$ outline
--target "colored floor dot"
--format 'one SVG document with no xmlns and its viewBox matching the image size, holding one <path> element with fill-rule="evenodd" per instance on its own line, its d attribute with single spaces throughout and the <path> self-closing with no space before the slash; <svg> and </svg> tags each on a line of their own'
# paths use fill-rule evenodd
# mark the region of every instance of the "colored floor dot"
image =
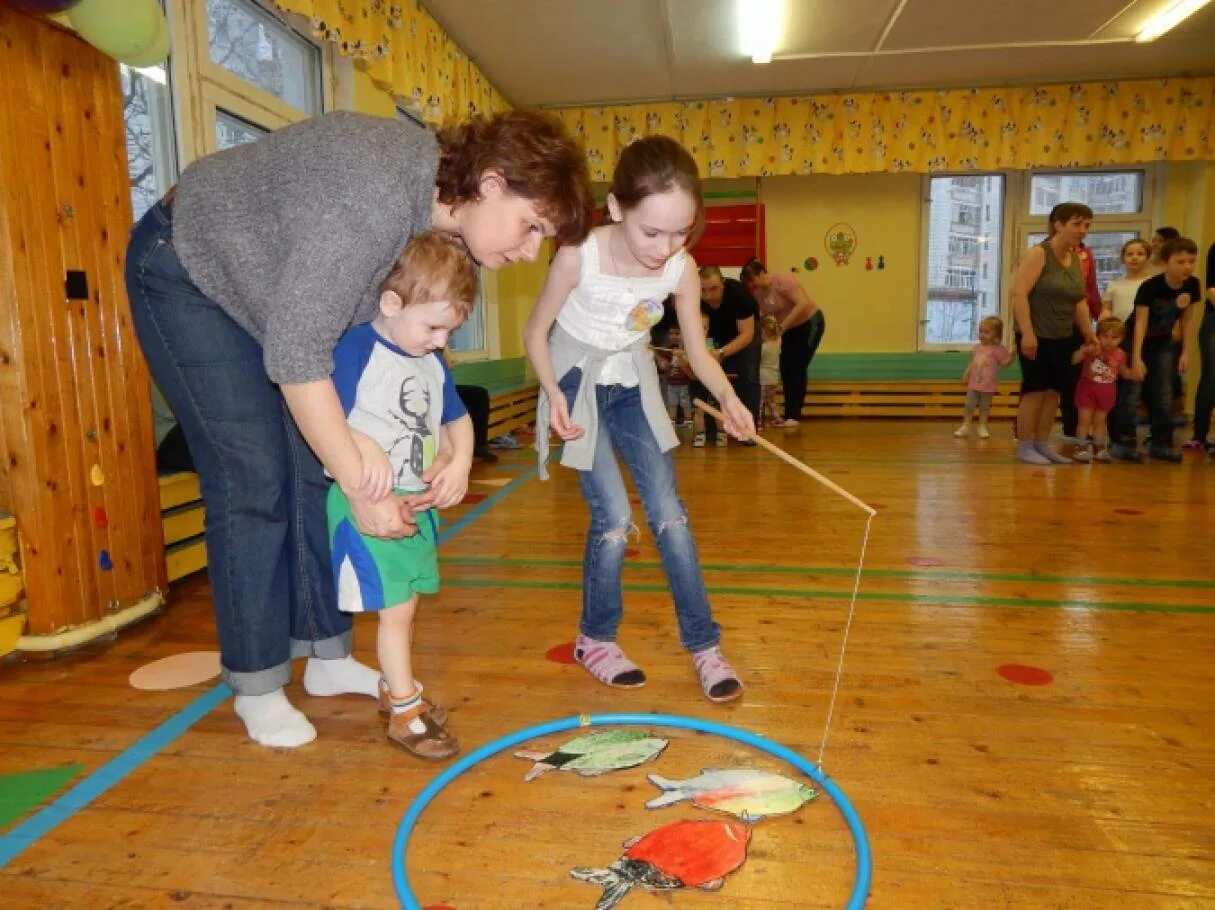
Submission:
<svg viewBox="0 0 1215 910">
<path fill-rule="evenodd" d="M 1053 681 L 1053 675 L 1048 671 L 1042 668 L 1017 664 L 1005 664 L 996 668 L 996 673 L 1003 678 L 1018 685 L 1037 686 L 1049 685 Z"/>
<path fill-rule="evenodd" d="M 546 658 L 552 662 L 564 664 L 573 664 L 576 662 L 574 658 L 574 642 L 568 642 L 550 648 L 546 653 Z"/>
</svg>

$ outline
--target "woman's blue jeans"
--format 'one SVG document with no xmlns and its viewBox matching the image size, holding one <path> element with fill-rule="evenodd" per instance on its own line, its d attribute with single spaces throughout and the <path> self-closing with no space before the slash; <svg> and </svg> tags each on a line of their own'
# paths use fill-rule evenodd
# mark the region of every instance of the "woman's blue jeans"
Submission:
<svg viewBox="0 0 1215 910">
<path fill-rule="evenodd" d="M 591 512 L 583 566 L 583 606 L 580 629 L 584 636 L 614 642 L 623 613 L 622 573 L 629 532 L 634 529 L 628 493 L 616 457 L 617 453 L 628 467 L 640 496 L 648 524 L 656 542 L 673 597 L 682 645 L 692 653 L 719 643 L 721 632 L 712 616 L 686 509 L 676 493 L 674 466 L 670 452 L 661 452 L 644 413 L 638 387 L 600 385 L 595 387 L 599 421 L 596 449 L 591 471 L 579 471 L 580 487 Z M 571 412 L 583 373 L 575 367 L 559 383 Z"/>
<path fill-rule="evenodd" d="M 257 695 L 274 691 L 290 681 L 292 657 L 342 658 L 352 651 L 352 619 L 338 610 L 330 566 L 325 500 L 329 483 L 318 460 L 300 434 L 278 389 L 265 374 L 261 345 L 194 285 L 172 248 L 172 210 L 162 202 L 152 207 L 134 227 L 128 249 L 125 275 L 135 329 L 152 374 L 179 421 L 198 472 L 205 507 L 208 563 L 224 678 L 236 694 Z"/>
</svg>

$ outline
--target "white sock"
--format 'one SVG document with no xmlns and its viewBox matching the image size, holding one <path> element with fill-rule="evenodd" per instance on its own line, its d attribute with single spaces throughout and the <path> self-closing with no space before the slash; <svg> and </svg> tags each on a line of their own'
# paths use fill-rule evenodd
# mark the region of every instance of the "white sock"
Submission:
<svg viewBox="0 0 1215 910">
<path fill-rule="evenodd" d="M 379 672 L 355 660 L 351 655 L 342 658 L 332 659 L 308 658 L 303 680 L 303 685 L 308 694 L 315 696 L 330 696 L 346 694 L 359 694 L 378 699 Z"/>
<path fill-rule="evenodd" d="M 416 707 L 421 703 L 421 693 L 419 689 L 412 697 L 401 701 L 392 700 L 391 705 L 391 710 L 394 715 L 403 713 Z M 419 719 L 415 717 L 409 721 L 408 726 L 411 731 L 416 734 L 421 734 L 425 733 L 427 729 L 424 723 Z"/>
<path fill-rule="evenodd" d="M 249 738 L 262 745 L 274 748 L 294 748 L 313 741 L 317 735 L 317 731 L 306 716 L 292 706 L 281 688 L 270 693 L 256 696 L 237 695 L 234 700 L 235 712 L 245 724 Z"/>
</svg>

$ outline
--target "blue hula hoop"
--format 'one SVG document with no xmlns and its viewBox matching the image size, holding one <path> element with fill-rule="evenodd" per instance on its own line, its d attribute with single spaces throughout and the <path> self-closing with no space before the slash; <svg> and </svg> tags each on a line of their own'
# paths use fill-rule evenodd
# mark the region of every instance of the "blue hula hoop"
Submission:
<svg viewBox="0 0 1215 910">
<path fill-rule="evenodd" d="M 409 884 L 405 869 L 405 852 L 411 834 L 422 812 L 440 791 L 468 769 L 504 750 L 538 737 L 587 726 L 654 726 L 684 729 L 717 735 L 749 745 L 783 760 L 812 778 L 831 798 L 846 821 L 855 847 L 857 866 L 854 882 L 845 910 L 860 910 L 864 906 L 871 882 L 872 866 L 870 847 L 862 821 L 842 789 L 806 758 L 786 747 L 753 733 L 723 724 L 678 715 L 627 713 L 573 716 L 532 726 L 501 737 L 466 755 L 443 771 L 421 791 L 410 806 L 399 825 L 393 842 L 392 873 L 397 896 L 406 910 L 423 910 Z"/>
</svg>

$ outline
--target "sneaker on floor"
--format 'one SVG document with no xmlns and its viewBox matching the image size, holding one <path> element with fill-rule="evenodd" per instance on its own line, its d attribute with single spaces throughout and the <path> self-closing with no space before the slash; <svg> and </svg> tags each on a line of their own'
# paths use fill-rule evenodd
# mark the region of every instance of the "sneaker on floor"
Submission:
<svg viewBox="0 0 1215 910">
<path fill-rule="evenodd" d="M 1076 462 L 1085 463 L 1090 463 L 1093 459 L 1093 453 L 1089 446 L 1078 446 L 1073 453 L 1072 457 Z"/>
<path fill-rule="evenodd" d="M 1048 443 L 1042 442 L 1034 442 L 1034 449 L 1049 462 L 1055 464 L 1070 464 L 1072 460 L 1053 449 Z"/>
<path fill-rule="evenodd" d="M 705 447 L 706 441 L 705 433 L 697 433 L 692 440 L 692 447 L 700 448 Z"/>
<path fill-rule="evenodd" d="M 743 686 L 737 674 L 725 659 L 718 645 L 693 653 L 692 659 L 705 695 L 709 700 L 719 703 L 730 701 L 740 697 L 743 692 Z"/>
<path fill-rule="evenodd" d="M 1052 462 L 1037 451 L 1032 442 L 1019 443 L 1015 456 L 1018 461 L 1029 464 L 1042 466 L 1051 464 Z"/>
<path fill-rule="evenodd" d="M 952 435 L 956 438 L 968 437 L 970 433 L 970 428 L 969 424 L 964 424 L 955 429 Z"/>
<path fill-rule="evenodd" d="M 1215 443 L 1206 443 L 1205 448 L 1205 452 L 1207 456 L 1211 457 L 1215 457 Z"/>
<path fill-rule="evenodd" d="M 1136 447 L 1121 443 L 1114 442 L 1110 444 L 1107 451 L 1111 459 L 1115 461 L 1135 463 L 1139 463 L 1139 455 Z"/>
<path fill-rule="evenodd" d="M 579 634 L 575 642 L 574 657 L 594 678 L 606 685 L 618 688 L 639 688 L 647 682 L 644 672 L 628 658 L 615 642 L 601 641 Z"/>
<path fill-rule="evenodd" d="M 979 437 L 977 438 L 986 439 L 990 438 L 990 433 L 986 425 L 980 424 L 977 430 L 976 435 Z"/>
<path fill-rule="evenodd" d="M 724 432 L 718 435 L 715 440 L 715 445 L 718 447 L 725 447 L 728 443 L 728 438 Z"/>
<path fill-rule="evenodd" d="M 1199 439 L 1191 438 L 1181 445 L 1181 449 L 1186 450 L 1200 450 L 1204 448 L 1203 442 Z"/>
<path fill-rule="evenodd" d="M 1182 455 L 1175 449 L 1170 447 L 1151 445 L 1148 450 L 1149 457 L 1153 460 L 1167 461 L 1173 463 L 1178 463 L 1182 461 Z"/>
<path fill-rule="evenodd" d="M 490 448 L 501 449 L 519 449 L 523 448 L 523 444 L 516 440 L 511 434 L 507 433 L 495 437 L 489 440 L 488 445 Z"/>
<path fill-rule="evenodd" d="M 798 419 L 790 418 L 785 418 L 782 425 L 787 428 L 798 427 L 800 422 Z"/>
<path fill-rule="evenodd" d="M 1108 448 L 1102 447 L 1096 450 L 1093 456 L 1094 462 L 1111 463 L 1111 458 Z"/>
</svg>

